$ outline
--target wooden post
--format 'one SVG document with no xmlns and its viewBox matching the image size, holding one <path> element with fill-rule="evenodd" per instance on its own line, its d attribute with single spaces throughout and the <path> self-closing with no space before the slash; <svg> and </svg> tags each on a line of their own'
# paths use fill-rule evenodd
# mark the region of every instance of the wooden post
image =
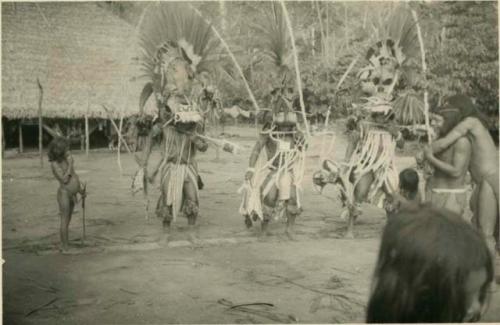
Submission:
<svg viewBox="0 0 500 325">
<path fill-rule="evenodd" d="M 85 149 L 86 155 L 88 158 L 89 154 L 89 127 L 88 114 L 88 110 L 85 114 Z"/>
<path fill-rule="evenodd" d="M 2 157 L 4 156 L 5 146 L 5 135 L 3 123 L 3 117 L 1 117 L 0 116 L 1 120 L 0 126 L 2 130 L 1 134 L 2 138 Z"/>
<path fill-rule="evenodd" d="M 425 122 L 427 133 L 428 145 L 432 144 L 431 132 L 430 132 L 429 109 L 428 99 L 427 82 L 426 74 L 427 68 L 425 56 L 425 50 L 421 31 L 418 18 L 416 11 L 412 9 L 411 11 L 415 24 L 420 47 L 422 66 L 422 73 L 424 77 L 425 82 L 424 93 L 424 114 Z"/>
<path fill-rule="evenodd" d="M 41 84 L 38 78 L 37 77 L 37 81 L 40 93 L 38 105 L 38 114 L 39 144 L 40 165 L 40 167 L 43 167 L 43 144 L 42 140 L 43 138 L 43 128 L 42 111 L 43 91 L 42 85 Z"/>
<path fill-rule="evenodd" d="M 19 122 L 18 126 L 19 132 L 19 153 L 23 153 L 23 145 L 22 128 L 22 119 L 20 119 Z"/>
</svg>

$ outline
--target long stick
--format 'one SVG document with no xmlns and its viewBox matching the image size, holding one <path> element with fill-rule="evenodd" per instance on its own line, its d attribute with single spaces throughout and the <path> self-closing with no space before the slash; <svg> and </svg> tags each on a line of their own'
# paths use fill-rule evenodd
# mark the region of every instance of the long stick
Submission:
<svg viewBox="0 0 500 325">
<path fill-rule="evenodd" d="M 43 167 L 43 145 L 42 141 L 43 131 L 42 110 L 43 90 L 42 86 L 38 78 L 37 77 L 37 81 L 40 92 L 39 100 L 38 105 L 38 119 L 39 139 L 39 147 L 40 163 L 40 167 Z"/>
<path fill-rule="evenodd" d="M 122 136 L 120 132 L 118 127 L 112 118 L 112 117 L 107 107 L 103 104 L 100 104 L 107 113 L 110 120 L 118 135 L 122 140 L 128 153 L 132 155 L 135 159 L 138 164 L 140 165 L 139 162 L 139 157 L 137 157 L 137 155 L 133 153 L 132 152 L 128 146 L 128 144 L 124 141 Z"/>
<path fill-rule="evenodd" d="M 283 0 L 280 1 L 280 2 L 287 25 L 288 29 L 290 35 L 294 58 L 294 62 L 296 73 L 296 79 L 297 85 L 299 92 L 299 96 L 302 113 L 306 129 L 306 133 L 309 138 L 310 136 L 309 127 L 305 110 L 304 100 L 303 97 L 301 80 L 299 67 L 298 63 L 298 59 L 294 36 L 292 27 L 287 10 L 285 4 Z"/>
<path fill-rule="evenodd" d="M 426 80 L 426 72 L 427 68 L 425 58 L 425 50 L 423 40 L 419 23 L 416 11 L 412 9 L 411 11 L 417 30 L 417 34 L 419 42 L 421 54 L 422 65 L 422 69 L 425 80 Z M 432 141 L 430 129 L 429 113 L 428 96 L 427 87 L 425 84 L 424 91 L 424 113 L 426 129 L 427 129 L 428 143 L 431 145 Z"/>
<path fill-rule="evenodd" d="M 246 89 L 254 106 L 255 110 L 256 117 L 260 110 L 260 108 L 250 88 L 242 70 L 235 57 L 231 51 L 228 45 L 212 24 L 210 21 L 203 17 L 202 13 L 190 4 L 191 9 L 203 19 L 210 27 L 216 36 L 221 42 L 233 62 L 239 73 L 244 83 Z M 257 116 L 255 120 L 256 128 L 257 126 Z"/>
<path fill-rule="evenodd" d="M 86 225 L 85 220 L 86 214 L 85 210 L 86 190 L 86 182 L 83 186 L 83 189 L 84 195 L 82 198 L 82 221 L 83 225 L 82 236 L 82 242 L 83 244 L 86 236 Z"/>
<path fill-rule="evenodd" d="M 123 173 L 121 162 L 121 147 L 122 139 L 123 138 L 119 137 L 118 142 L 117 157 L 117 161 L 119 169 L 120 175 L 124 174 Z M 120 114 L 119 130 L 119 134 L 122 134 L 123 120 L 123 109 Z M 125 140 L 124 143 L 126 142 Z"/>
</svg>

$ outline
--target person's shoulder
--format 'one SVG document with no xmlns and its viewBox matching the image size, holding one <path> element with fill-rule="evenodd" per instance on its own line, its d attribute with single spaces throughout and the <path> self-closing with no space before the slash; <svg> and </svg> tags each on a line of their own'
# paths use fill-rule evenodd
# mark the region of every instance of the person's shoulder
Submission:
<svg viewBox="0 0 500 325">
<path fill-rule="evenodd" d="M 472 126 L 482 125 L 482 122 L 477 118 L 472 116 L 468 116 L 463 119 L 461 123 L 463 123 Z"/>
<path fill-rule="evenodd" d="M 460 137 L 455 143 L 455 145 L 457 148 L 461 148 L 466 149 L 471 147 L 471 143 L 468 137 L 466 136 L 462 136 L 464 137 Z"/>
</svg>

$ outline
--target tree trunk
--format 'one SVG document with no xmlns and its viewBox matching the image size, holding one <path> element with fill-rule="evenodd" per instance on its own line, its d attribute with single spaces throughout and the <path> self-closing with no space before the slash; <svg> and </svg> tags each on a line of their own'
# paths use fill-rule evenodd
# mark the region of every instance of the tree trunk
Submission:
<svg viewBox="0 0 500 325">
<path fill-rule="evenodd" d="M 326 9 L 326 28 L 325 32 L 326 36 L 325 39 L 325 43 L 327 62 L 328 62 L 330 58 L 329 51 L 330 53 L 331 43 L 329 36 L 329 2 L 325 2 Z"/>
<path fill-rule="evenodd" d="M 316 46 L 315 37 L 315 29 L 313 26 L 311 32 L 312 48 L 312 56 L 315 57 L 315 44 Z"/>
<path fill-rule="evenodd" d="M 349 40 L 348 25 L 348 21 L 347 6 L 345 2 L 343 3 L 344 7 L 344 24 L 345 26 L 344 31 L 344 35 L 345 39 L 346 49 L 349 50 Z"/>
<path fill-rule="evenodd" d="M 86 155 L 88 158 L 89 154 L 89 125 L 88 116 L 88 112 L 86 112 L 85 117 L 85 149 Z"/>
<path fill-rule="evenodd" d="M 5 149 L 5 135 L 3 122 L 3 118 L 2 117 L 0 124 L 0 126 L 2 130 L 1 134 L 2 138 L 2 156 L 4 155 Z"/>
<path fill-rule="evenodd" d="M 320 6 L 318 1 L 315 1 L 316 5 L 317 14 L 320 25 L 320 35 L 321 33 L 320 41 L 321 49 L 323 58 L 325 58 L 325 38 L 323 24 L 320 10 Z"/>
<path fill-rule="evenodd" d="M 443 27 L 441 31 L 440 48 L 440 52 L 442 53 L 444 51 L 445 47 L 446 31 L 446 27 Z"/>
</svg>

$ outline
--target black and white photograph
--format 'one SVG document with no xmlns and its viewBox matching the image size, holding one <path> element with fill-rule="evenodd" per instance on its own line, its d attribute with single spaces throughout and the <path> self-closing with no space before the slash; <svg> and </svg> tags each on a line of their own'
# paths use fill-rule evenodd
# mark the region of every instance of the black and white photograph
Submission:
<svg viewBox="0 0 500 325">
<path fill-rule="evenodd" d="M 288 1 L 1 1 L 1 185 L 2 324 L 264 324 L 435 323 L 500 322 L 499 80 L 498 1 Z"/>
</svg>

